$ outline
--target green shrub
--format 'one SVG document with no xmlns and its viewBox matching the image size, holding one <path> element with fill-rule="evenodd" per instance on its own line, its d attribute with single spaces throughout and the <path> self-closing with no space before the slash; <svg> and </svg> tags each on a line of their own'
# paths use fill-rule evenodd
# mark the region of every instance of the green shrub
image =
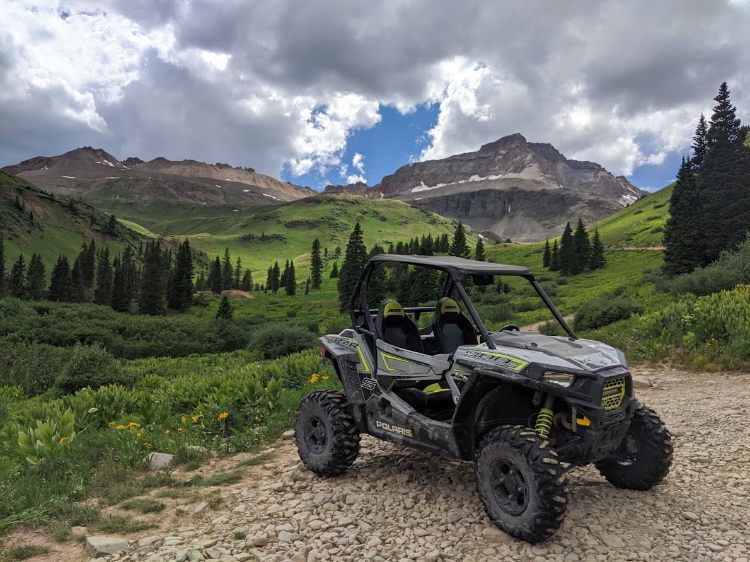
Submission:
<svg viewBox="0 0 750 562">
<path fill-rule="evenodd" d="M 605 295 L 596 299 L 586 302 L 576 313 L 574 319 L 574 329 L 581 330 L 596 329 L 610 324 L 619 320 L 628 319 L 631 315 L 643 312 L 643 307 L 634 300 L 625 296 Z"/>
<path fill-rule="evenodd" d="M 568 284 L 568 279 L 565 277 L 559 277 L 556 282 L 558 286 L 563 286 Z"/>
<path fill-rule="evenodd" d="M 30 396 L 43 393 L 54 385 L 55 381 L 64 365 L 68 363 L 72 355 L 72 350 L 68 348 L 61 348 L 44 344 L 33 344 L 22 342 L 14 344 L 6 341 L 0 343 L 0 384 L 7 385 L 17 385 L 21 387 L 26 395 Z"/>
<path fill-rule="evenodd" d="M 566 336 L 566 334 L 562 327 L 558 322 L 553 320 L 544 323 L 539 326 L 539 332 L 544 335 L 551 336 Z"/>
<path fill-rule="evenodd" d="M 314 347 L 317 343 L 317 336 L 304 327 L 292 324 L 280 322 L 275 322 L 259 328 L 252 334 L 248 346 L 249 350 L 258 350 L 265 358 L 272 359 Z"/>
<path fill-rule="evenodd" d="M 724 290 L 730 290 L 737 286 L 750 283 L 750 233 L 747 238 L 736 250 L 723 252 L 717 260 L 705 267 L 696 269 L 690 273 L 677 276 L 666 282 L 663 286 L 675 294 L 691 293 L 697 295 L 705 295 Z"/>
<path fill-rule="evenodd" d="M 134 382 L 127 372 L 123 371 L 112 355 L 97 345 L 89 346 L 76 345 L 73 349 L 70 359 L 61 370 L 59 375 L 55 381 L 55 386 L 67 393 L 71 393 L 86 387 L 96 388 L 110 384 L 120 384 L 128 386 Z"/>
<path fill-rule="evenodd" d="M 515 317 L 514 307 L 508 303 L 499 303 L 494 305 L 483 305 L 480 310 L 479 315 L 483 320 L 493 322 L 503 322 L 511 319 Z"/>
</svg>

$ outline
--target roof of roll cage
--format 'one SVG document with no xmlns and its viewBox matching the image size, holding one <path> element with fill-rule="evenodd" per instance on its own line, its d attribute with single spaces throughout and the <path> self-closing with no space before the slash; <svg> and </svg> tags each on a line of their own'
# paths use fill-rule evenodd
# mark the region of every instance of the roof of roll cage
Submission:
<svg viewBox="0 0 750 562">
<path fill-rule="evenodd" d="M 392 262 L 431 267 L 447 270 L 456 275 L 461 276 L 468 274 L 475 274 L 529 276 L 534 275 L 528 268 L 521 266 L 508 265 L 474 260 L 450 256 L 432 256 L 385 254 L 378 254 L 370 258 L 369 262 Z"/>
</svg>

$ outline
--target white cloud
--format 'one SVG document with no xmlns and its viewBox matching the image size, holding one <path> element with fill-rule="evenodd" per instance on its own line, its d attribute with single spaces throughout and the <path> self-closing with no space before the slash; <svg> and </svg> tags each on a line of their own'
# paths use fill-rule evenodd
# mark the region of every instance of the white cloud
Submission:
<svg viewBox="0 0 750 562">
<path fill-rule="evenodd" d="M 734 101 L 746 122 L 750 105 L 750 8 L 746 0 L 631 2 L 611 0 L 548 4 L 542 13 L 533 4 L 513 2 L 435 3 L 429 0 L 359 4 L 340 0 L 258 0 L 254 1 L 90 0 L 6 0 L 0 3 L 0 43 L 0 163 L 7 164 L 38 154 L 54 154 L 82 144 L 103 144 L 120 155 L 187 157 L 248 165 L 275 175 L 286 166 L 293 175 L 332 170 L 343 178 L 364 179 L 364 169 L 341 161 L 352 133 L 380 122 L 379 106 L 389 105 L 406 114 L 425 102 L 439 104 L 438 122 L 426 133 L 428 144 L 420 158 L 436 158 L 470 150 L 509 133 L 522 132 L 529 140 L 554 143 L 568 157 L 596 160 L 616 173 L 628 173 L 643 163 L 657 164 L 688 145 L 699 111 L 710 111 L 712 97 L 720 81 L 729 81 Z"/>
</svg>

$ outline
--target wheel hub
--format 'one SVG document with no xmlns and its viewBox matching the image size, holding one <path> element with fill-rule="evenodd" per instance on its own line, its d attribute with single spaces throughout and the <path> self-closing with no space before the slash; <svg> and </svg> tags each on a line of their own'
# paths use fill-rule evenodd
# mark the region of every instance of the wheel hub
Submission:
<svg viewBox="0 0 750 562">
<path fill-rule="evenodd" d="M 492 466 L 490 471 L 491 485 L 494 496 L 498 504 L 503 510 L 512 515 L 519 515 L 523 513 L 528 505 L 529 493 L 529 488 L 528 483 L 523 473 L 515 462 L 509 459 L 498 459 Z"/>
<path fill-rule="evenodd" d="M 325 451 L 327 440 L 327 432 L 326 427 L 322 419 L 316 416 L 311 416 L 305 427 L 304 434 L 304 440 L 309 450 L 314 453 L 319 454 Z"/>
</svg>

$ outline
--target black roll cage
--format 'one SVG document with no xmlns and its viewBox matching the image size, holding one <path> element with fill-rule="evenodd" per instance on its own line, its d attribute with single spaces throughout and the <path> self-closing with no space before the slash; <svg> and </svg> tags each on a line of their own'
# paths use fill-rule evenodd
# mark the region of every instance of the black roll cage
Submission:
<svg viewBox="0 0 750 562">
<path fill-rule="evenodd" d="M 419 261 L 415 261 L 416 256 L 402 256 L 391 254 L 381 254 L 369 259 L 365 265 L 349 301 L 349 309 L 353 327 L 355 331 L 369 335 L 374 339 L 378 337 L 373 317 L 378 312 L 378 308 L 370 308 L 367 298 L 367 288 L 372 270 L 377 264 L 391 262 L 430 268 L 446 272 L 447 276 L 442 295 L 449 295 L 454 286 L 488 348 L 496 350 L 496 346 L 463 287 L 462 280 L 464 276 L 472 273 L 455 267 L 443 265 L 441 258 L 434 258 L 435 263 L 431 263 L 428 256 L 419 256 Z M 499 266 L 495 269 L 485 262 L 473 262 L 483 269 L 491 269 L 488 274 L 495 275 L 521 277 L 529 282 L 555 318 L 571 339 L 576 340 L 577 336 L 556 308 L 530 271 L 520 268 L 514 272 L 511 266 Z M 404 307 L 405 313 L 433 312 L 435 307 L 423 306 Z M 356 307 L 358 301 L 361 311 L 367 310 L 369 314 L 363 314 L 368 328 L 358 325 Z"/>
</svg>

